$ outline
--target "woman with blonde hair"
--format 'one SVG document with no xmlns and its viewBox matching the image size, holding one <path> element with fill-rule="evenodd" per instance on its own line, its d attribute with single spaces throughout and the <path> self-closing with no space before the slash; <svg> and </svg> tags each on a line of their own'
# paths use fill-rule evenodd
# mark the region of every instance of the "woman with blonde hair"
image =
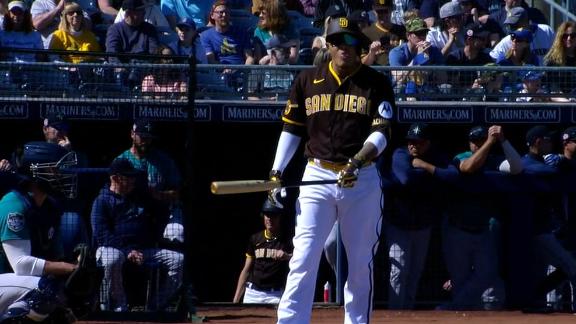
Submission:
<svg viewBox="0 0 576 324">
<path fill-rule="evenodd" d="M 564 22 L 558 27 L 555 38 L 551 47 L 544 58 L 544 66 L 567 67 L 572 67 L 576 66 L 576 23 L 571 21 Z M 574 93 L 573 86 L 573 81 L 576 76 L 576 73 L 567 71 L 560 71 L 556 72 L 547 72 L 545 82 L 550 82 L 551 91 L 557 93 Z"/>
<path fill-rule="evenodd" d="M 50 44 L 49 49 L 58 50 L 82 51 L 91 52 L 100 52 L 101 49 L 95 35 L 90 31 L 87 23 L 84 18 L 82 9 L 78 3 L 71 2 L 66 4 L 61 14 L 62 15 L 58 29 L 53 34 Z M 78 63 L 89 61 L 94 61 L 95 57 L 72 55 L 60 55 L 60 59 L 67 62 Z"/>
<path fill-rule="evenodd" d="M 254 31 L 254 38 L 259 41 L 264 48 L 266 47 L 269 40 L 275 35 L 283 35 L 290 41 L 294 42 L 294 46 L 290 47 L 289 64 L 294 64 L 298 61 L 299 47 L 299 35 L 290 21 L 287 10 L 282 1 L 278 0 L 270 0 L 263 3 L 259 12 L 259 21 L 255 30 Z M 270 56 L 266 55 L 261 59 L 260 64 L 267 64 Z"/>
</svg>

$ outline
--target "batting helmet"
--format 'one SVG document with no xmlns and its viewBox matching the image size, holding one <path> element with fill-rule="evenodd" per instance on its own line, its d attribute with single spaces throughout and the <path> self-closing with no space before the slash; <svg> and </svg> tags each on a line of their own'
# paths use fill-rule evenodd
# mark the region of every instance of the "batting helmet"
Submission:
<svg viewBox="0 0 576 324">
<path fill-rule="evenodd" d="M 284 209 L 278 206 L 268 199 L 266 199 L 262 207 L 261 213 L 267 215 L 281 215 L 284 213 Z"/>
<path fill-rule="evenodd" d="M 370 39 L 365 35 L 362 32 L 355 21 L 348 20 L 347 18 L 342 17 L 331 20 L 326 30 L 326 42 L 336 45 L 342 43 L 352 46 L 359 46 L 363 48 L 368 48 L 370 44 Z"/>
<path fill-rule="evenodd" d="M 77 186 L 77 175 L 73 173 L 62 172 L 67 168 L 75 166 L 77 162 L 76 154 L 56 144 L 37 141 L 24 144 L 23 160 L 21 172 L 30 176 L 38 182 L 48 186 L 47 188 L 58 191 L 68 198 L 75 198 Z"/>
</svg>

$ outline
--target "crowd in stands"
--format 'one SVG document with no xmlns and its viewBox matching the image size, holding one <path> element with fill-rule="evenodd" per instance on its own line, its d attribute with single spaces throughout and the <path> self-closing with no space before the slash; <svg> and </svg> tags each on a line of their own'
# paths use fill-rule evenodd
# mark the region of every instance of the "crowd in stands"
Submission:
<svg viewBox="0 0 576 324">
<path fill-rule="evenodd" d="M 327 58 L 323 27 L 333 19 L 346 17 L 358 24 L 370 41 L 362 56 L 363 63 L 368 65 L 416 67 L 434 65 L 453 65 L 479 66 L 495 63 L 499 66 L 575 66 L 576 42 L 574 22 L 566 21 L 559 26 L 556 34 L 540 10 L 530 6 L 523 0 L 490 1 L 484 0 L 457 0 L 453 1 L 417 0 L 393 1 L 389 0 L 341 1 L 310 0 L 290 1 L 277 0 L 259 1 L 237 0 L 198 1 L 164 0 L 85 1 L 11 0 L 1 10 L 4 14 L 0 39 L 4 60 L 16 62 L 58 60 L 69 62 L 99 61 L 92 56 L 51 55 L 11 52 L 10 49 L 43 49 L 97 52 L 104 51 L 112 55 L 101 59 L 110 62 L 144 62 L 140 59 L 119 58 L 112 56 L 118 53 L 157 54 L 159 44 L 171 47 L 173 55 L 188 55 L 194 52 L 197 63 L 218 64 L 269 64 L 275 49 L 268 42 L 279 37 L 290 41 L 288 60 L 277 64 L 305 65 L 326 63 Z M 479 73 L 426 74 L 402 70 L 391 73 L 395 88 L 399 94 L 437 92 L 460 84 L 479 93 L 485 86 L 475 81 Z M 542 75 L 543 91 L 570 99 L 571 89 L 566 84 L 572 73 Z M 232 69 L 222 69 L 220 77 L 199 78 L 199 83 L 219 80 L 229 87 L 250 89 L 249 92 L 258 92 L 257 80 L 246 85 L 238 84 L 239 79 L 246 80 L 252 78 Z M 522 77 L 505 73 L 503 85 L 518 91 L 522 89 Z M 139 86 L 145 76 L 139 76 L 133 82 Z"/>
</svg>

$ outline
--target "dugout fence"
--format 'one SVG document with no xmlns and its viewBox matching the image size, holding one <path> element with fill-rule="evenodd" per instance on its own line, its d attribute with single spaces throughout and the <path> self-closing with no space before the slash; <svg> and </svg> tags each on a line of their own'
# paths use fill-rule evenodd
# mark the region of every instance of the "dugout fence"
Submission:
<svg viewBox="0 0 576 324">
<path fill-rule="evenodd" d="M 70 135 L 75 149 L 84 154 L 88 167 L 103 168 L 131 144 L 130 133 L 134 120 L 144 118 L 157 122 L 159 136 L 155 144 L 174 158 L 184 177 L 183 205 L 186 233 L 185 251 L 187 284 L 188 307 L 193 307 L 196 297 L 203 302 L 229 302 L 233 296 L 237 277 L 243 265 L 245 243 L 250 235 L 260 229 L 259 209 L 266 194 L 254 194 L 215 197 L 208 192 L 209 182 L 216 180 L 262 179 L 267 177 L 280 129 L 280 118 L 291 82 L 299 71 L 310 66 L 252 66 L 192 65 L 184 57 L 174 57 L 171 62 L 159 62 L 160 57 L 147 57 L 159 63 L 136 62 L 117 64 L 98 62 L 77 64 L 61 63 L 26 63 L 0 62 L 0 133 L 3 139 L 0 149 L 1 158 L 10 158 L 24 142 L 42 139 L 42 118 L 54 113 L 64 115 L 70 123 Z M 574 68 L 514 67 L 446 67 L 397 68 L 377 67 L 394 81 L 398 109 L 390 143 L 393 148 L 402 145 L 404 133 L 411 122 L 427 122 L 436 125 L 439 146 L 452 153 L 465 148 L 467 128 L 476 124 L 503 124 L 508 136 L 522 154 L 525 150 L 523 135 L 529 126 L 541 123 L 560 130 L 576 121 Z M 449 297 L 441 285 L 447 278 L 440 250 L 440 233 L 436 227 L 418 297 L 421 306 L 436 305 Z M 78 201 L 83 218 L 88 219 L 92 201 L 106 180 L 106 173 L 80 174 Z M 375 295 L 377 305 L 386 305 L 386 258 L 380 251 L 376 260 Z M 336 280 L 324 262 L 319 276 L 316 300 L 320 301 L 323 283 Z M 523 93 L 523 78 L 537 78 L 541 80 L 540 90 L 532 94 Z M 302 166 L 292 162 L 286 176 L 298 178 Z M 490 93 L 486 85 L 490 82 L 501 82 L 500 90 Z M 286 221 L 286 229 L 294 226 L 291 219 Z M 289 191 L 289 199 L 295 199 L 296 191 Z"/>
</svg>

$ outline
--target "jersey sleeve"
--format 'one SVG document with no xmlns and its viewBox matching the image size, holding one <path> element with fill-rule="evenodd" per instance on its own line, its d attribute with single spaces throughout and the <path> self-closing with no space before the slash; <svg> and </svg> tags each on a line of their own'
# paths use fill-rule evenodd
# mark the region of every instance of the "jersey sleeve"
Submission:
<svg viewBox="0 0 576 324">
<path fill-rule="evenodd" d="M 12 206 L 8 206 L 7 208 L 3 208 L 0 212 L 4 215 L 0 215 L 0 218 L 4 220 L 0 226 L 0 241 L 4 242 L 10 240 L 30 240 L 30 235 L 26 223 L 25 210 L 24 206 L 13 202 Z"/>
<path fill-rule="evenodd" d="M 394 115 L 397 110 L 396 107 L 394 94 L 390 80 L 382 74 L 381 81 L 377 83 L 378 87 L 375 91 L 376 95 L 371 99 L 375 101 L 376 111 L 373 116 L 372 125 L 372 132 L 379 131 L 386 135 L 388 135 Z"/>
<path fill-rule="evenodd" d="M 290 91 L 289 99 L 288 99 L 282 116 L 282 120 L 284 123 L 284 130 L 299 136 L 303 135 L 305 128 L 305 122 L 306 116 L 304 99 L 304 91 L 308 74 L 304 72 L 299 75 L 295 81 Z"/>
</svg>

